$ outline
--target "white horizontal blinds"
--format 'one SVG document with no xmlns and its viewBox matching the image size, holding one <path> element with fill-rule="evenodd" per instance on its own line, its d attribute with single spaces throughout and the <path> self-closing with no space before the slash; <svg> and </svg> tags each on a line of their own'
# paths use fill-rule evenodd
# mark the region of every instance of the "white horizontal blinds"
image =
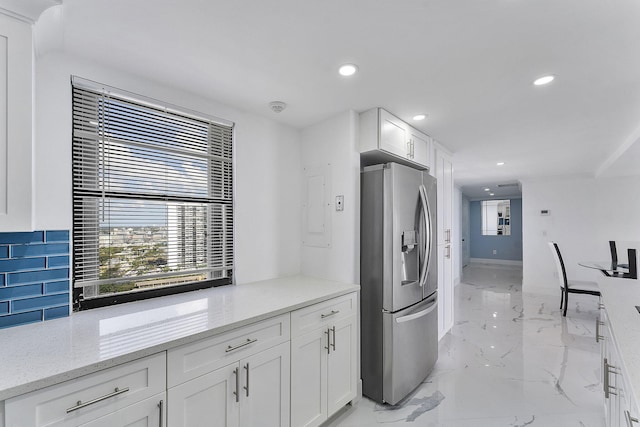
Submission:
<svg viewBox="0 0 640 427">
<path fill-rule="evenodd" d="M 84 287 L 84 298 L 116 292 L 129 291 L 230 276 L 233 265 L 233 211 L 232 127 L 164 108 L 160 108 L 102 91 L 73 85 L 74 278 L 76 287 Z"/>
</svg>

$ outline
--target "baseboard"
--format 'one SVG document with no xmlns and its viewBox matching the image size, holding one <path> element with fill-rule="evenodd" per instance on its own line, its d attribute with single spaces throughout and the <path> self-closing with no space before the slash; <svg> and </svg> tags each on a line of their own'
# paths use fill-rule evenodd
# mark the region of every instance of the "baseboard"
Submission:
<svg viewBox="0 0 640 427">
<path fill-rule="evenodd" d="M 523 266 L 523 261 L 510 260 L 494 259 L 471 258 L 470 259 L 470 263 L 487 264 L 509 265 L 516 266 Z"/>
</svg>

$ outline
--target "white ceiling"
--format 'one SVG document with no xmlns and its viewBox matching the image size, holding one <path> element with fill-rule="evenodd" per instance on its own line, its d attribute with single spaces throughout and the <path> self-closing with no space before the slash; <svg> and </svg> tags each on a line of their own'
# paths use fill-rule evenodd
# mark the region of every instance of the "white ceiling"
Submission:
<svg viewBox="0 0 640 427">
<path fill-rule="evenodd" d="M 117 66 L 121 63 L 137 74 L 302 128 L 350 108 L 360 112 L 379 105 L 408 121 L 416 113 L 429 113 L 427 121 L 412 124 L 434 137 L 455 153 L 455 181 L 460 187 L 540 176 L 594 174 L 640 125 L 640 0 L 459 0 L 455 1 L 413 0 L 64 0 L 62 7 L 65 50 Z M 336 71 L 339 64 L 355 62 L 361 71 L 351 79 L 339 76 Z M 533 87 L 532 80 L 547 73 L 557 74 L 557 79 L 546 87 Z M 284 101 L 290 106 L 278 116 L 268 108 L 269 101 Z M 507 164 L 497 168 L 498 160 Z"/>
</svg>

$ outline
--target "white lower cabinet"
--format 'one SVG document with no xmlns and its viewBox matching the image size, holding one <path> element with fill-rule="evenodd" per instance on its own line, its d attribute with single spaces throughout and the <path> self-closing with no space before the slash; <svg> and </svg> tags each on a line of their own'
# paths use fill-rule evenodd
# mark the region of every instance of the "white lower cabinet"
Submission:
<svg viewBox="0 0 640 427">
<path fill-rule="evenodd" d="M 125 427 L 161 427 L 166 426 L 166 397 L 164 392 L 154 397 L 137 403 L 105 416 L 81 425 L 83 427 L 112 427 L 116 426 Z"/>
<path fill-rule="evenodd" d="M 630 388 L 627 383 L 627 375 L 623 368 L 614 337 L 611 331 L 606 310 L 601 306 L 600 315 L 596 330 L 597 341 L 601 342 L 602 368 L 602 382 L 604 397 L 605 420 L 607 427 L 640 427 L 640 415 L 635 404 L 635 399 L 630 392 Z"/>
<path fill-rule="evenodd" d="M 204 422 L 208 426 L 279 426 L 284 427 L 289 426 L 289 343 L 285 342 L 273 348 L 263 351 L 234 363 L 169 389 L 168 394 L 168 426 L 202 426 Z"/>
<path fill-rule="evenodd" d="M 133 405 L 143 401 L 147 402 L 147 420 L 154 420 L 158 422 L 148 425 L 159 425 L 160 402 L 163 398 L 166 387 L 166 361 L 165 352 L 157 354 L 56 385 L 12 398 L 6 401 L 5 414 L 7 427 L 33 427 L 56 426 L 72 427 L 84 425 L 100 425 L 100 419 L 106 416 L 117 417 L 121 415 L 122 423 L 113 421 L 110 426 L 115 427 L 133 425 L 125 422 L 134 412 Z"/>
<path fill-rule="evenodd" d="M 356 367 L 357 349 L 357 299 L 356 293 L 317 304 L 292 313 L 291 368 L 291 425 L 297 427 L 307 427 L 320 425 L 342 407 L 355 398 L 357 377 Z"/>
</svg>

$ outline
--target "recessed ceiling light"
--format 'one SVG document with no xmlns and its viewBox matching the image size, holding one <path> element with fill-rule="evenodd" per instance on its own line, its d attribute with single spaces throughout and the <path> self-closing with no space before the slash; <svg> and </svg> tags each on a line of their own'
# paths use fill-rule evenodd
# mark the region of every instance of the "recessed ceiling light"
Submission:
<svg viewBox="0 0 640 427">
<path fill-rule="evenodd" d="M 505 164 L 504 162 L 499 162 L 498 161 L 497 166 L 501 166 Z"/>
<path fill-rule="evenodd" d="M 490 196 L 494 196 L 494 193 L 489 193 Z"/>
<path fill-rule="evenodd" d="M 555 76 L 553 75 L 549 75 L 538 78 L 532 83 L 537 86 L 544 85 L 545 85 L 551 82 L 555 79 Z"/>
<path fill-rule="evenodd" d="M 490 191 L 490 188 L 484 188 L 484 191 Z"/>
<path fill-rule="evenodd" d="M 354 74 L 358 71 L 358 67 L 354 64 L 345 64 L 340 67 L 339 70 L 340 75 L 345 76 L 350 76 Z"/>
<path fill-rule="evenodd" d="M 420 114 L 413 116 L 412 120 L 413 119 L 415 121 L 420 121 L 426 119 L 427 115 L 425 114 Z"/>
</svg>

